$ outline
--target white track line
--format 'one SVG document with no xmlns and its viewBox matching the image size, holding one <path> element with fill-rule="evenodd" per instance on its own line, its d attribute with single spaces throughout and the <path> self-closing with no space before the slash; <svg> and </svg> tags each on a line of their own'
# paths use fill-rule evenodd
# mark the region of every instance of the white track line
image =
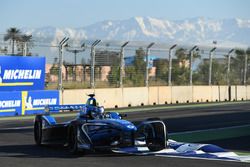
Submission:
<svg viewBox="0 0 250 167">
<path fill-rule="evenodd" d="M 5 128 L 0 128 L 0 131 L 4 130 L 2 131 L 7 130 L 18 130 L 31 129 L 34 127 L 32 126 L 26 126 L 24 127 L 19 127 Z"/>
<path fill-rule="evenodd" d="M 179 132 L 169 133 L 169 135 L 173 135 L 188 134 L 202 132 L 207 132 L 211 131 L 224 130 L 237 128 L 250 127 L 250 124 L 247 125 L 243 125 L 235 126 L 220 128 L 215 128 L 209 129 L 199 130 L 189 131 Z"/>
</svg>

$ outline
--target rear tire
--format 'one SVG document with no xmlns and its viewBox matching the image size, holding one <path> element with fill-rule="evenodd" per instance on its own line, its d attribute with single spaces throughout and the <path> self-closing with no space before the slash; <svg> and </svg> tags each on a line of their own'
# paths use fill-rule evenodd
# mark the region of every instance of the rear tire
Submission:
<svg viewBox="0 0 250 167">
<path fill-rule="evenodd" d="M 78 154 L 79 152 L 78 148 L 77 135 L 77 128 L 76 126 L 72 126 L 70 129 L 69 133 L 68 144 L 69 152 L 73 154 Z"/>
<path fill-rule="evenodd" d="M 34 128 L 34 137 L 36 145 L 41 146 L 42 144 L 42 134 L 43 136 L 42 131 L 42 117 L 41 115 L 37 115 L 35 119 Z"/>
</svg>

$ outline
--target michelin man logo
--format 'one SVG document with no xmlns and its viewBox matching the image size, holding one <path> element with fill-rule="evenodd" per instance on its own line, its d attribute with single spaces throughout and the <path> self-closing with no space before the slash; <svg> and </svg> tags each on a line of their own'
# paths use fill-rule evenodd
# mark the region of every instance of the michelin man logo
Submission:
<svg viewBox="0 0 250 167">
<path fill-rule="evenodd" d="M 32 101 L 32 97 L 30 95 L 28 98 L 27 96 L 26 102 L 26 106 L 24 106 L 28 109 L 29 109 L 33 108 Z"/>
<path fill-rule="evenodd" d="M 1 70 L 1 65 L 0 68 L 0 83 L 2 83 Z"/>
</svg>

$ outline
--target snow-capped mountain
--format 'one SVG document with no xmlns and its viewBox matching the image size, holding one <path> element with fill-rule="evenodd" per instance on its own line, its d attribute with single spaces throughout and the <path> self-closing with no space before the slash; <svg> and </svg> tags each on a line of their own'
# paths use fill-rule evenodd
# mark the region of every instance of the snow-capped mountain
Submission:
<svg viewBox="0 0 250 167">
<path fill-rule="evenodd" d="M 229 44 L 250 45 L 250 20 L 238 19 L 229 19 L 217 20 L 205 18 L 194 18 L 182 20 L 173 20 L 160 19 L 149 17 L 135 17 L 125 20 L 115 20 L 113 21 L 109 20 L 97 23 L 81 28 L 64 28 L 46 27 L 34 29 L 26 28 L 21 30 L 26 33 L 31 33 L 34 37 L 38 37 L 40 40 L 45 39 L 54 44 L 58 43 L 62 38 L 66 36 L 77 41 L 89 39 L 116 40 L 145 41 L 166 42 L 164 43 L 177 42 L 187 44 L 205 44 L 210 43 L 215 40 L 219 43 Z"/>
</svg>

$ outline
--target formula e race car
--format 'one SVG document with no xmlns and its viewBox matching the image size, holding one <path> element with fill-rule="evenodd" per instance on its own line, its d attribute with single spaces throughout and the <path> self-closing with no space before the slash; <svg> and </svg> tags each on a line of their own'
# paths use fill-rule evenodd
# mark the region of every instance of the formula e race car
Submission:
<svg viewBox="0 0 250 167">
<path fill-rule="evenodd" d="M 104 112 L 104 108 L 98 106 L 93 94 L 90 94 L 86 104 L 80 105 L 65 105 L 49 106 L 45 107 L 45 114 L 40 115 L 36 115 L 34 123 L 34 138 L 37 145 L 52 144 L 61 144 L 65 146 L 73 153 L 83 152 L 87 150 L 93 151 L 104 150 L 113 150 L 126 147 L 141 146 L 147 146 L 150 151 L 158 151 L 167 147 L 167 130 L 164 122 L 156 118 L 147 119 L 136 126 L 132 123 L 123 119 L 126 115 L 115 112 Z M 79 113 L 75 119 L 64 123 L 57 123 L 54 117 L 50 116 L 50 111 L 54 110 L 70 110 L 79 111 Z"/>
</svg>

